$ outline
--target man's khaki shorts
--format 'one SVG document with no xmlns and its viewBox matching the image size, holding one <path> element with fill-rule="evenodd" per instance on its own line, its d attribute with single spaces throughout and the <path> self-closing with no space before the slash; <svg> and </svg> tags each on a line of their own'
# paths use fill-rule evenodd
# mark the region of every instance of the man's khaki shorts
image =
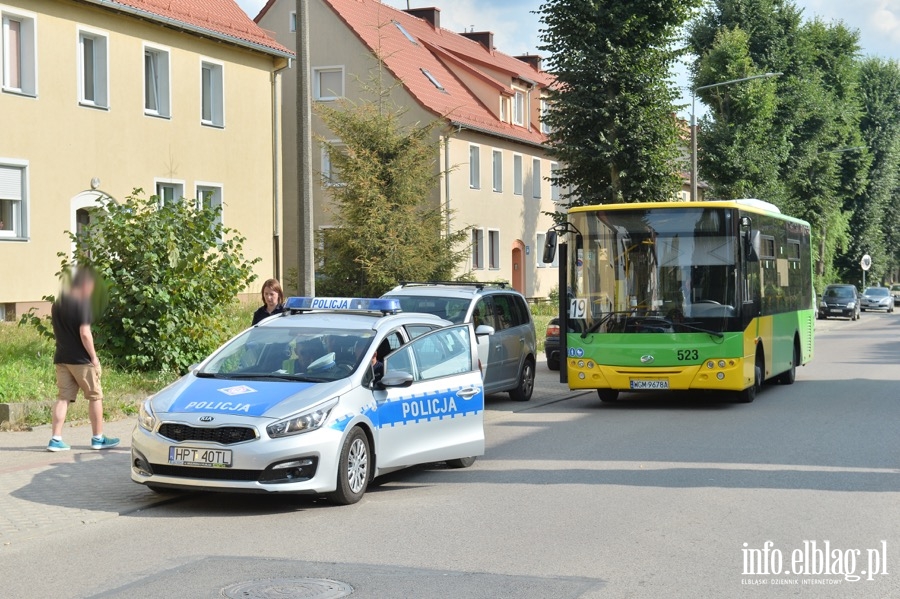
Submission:
<svg viewBox="0 0 900 599">
<path fill-rule="evenodd" d="M 56 374 L 59 400 L 72 402 L 76 400 L 79 389 L 83 392 L 85 399 L 92 401 L 102 400 L 103 396 L 100 379 L 103 369 L 96 368 L 91 364 L 56 364 Z"/>
</svg>

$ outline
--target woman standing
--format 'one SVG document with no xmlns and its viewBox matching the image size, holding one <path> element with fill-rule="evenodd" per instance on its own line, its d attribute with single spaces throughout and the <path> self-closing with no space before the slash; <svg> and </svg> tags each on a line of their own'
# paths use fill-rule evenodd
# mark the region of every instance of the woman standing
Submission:
<svg viewBox="0 0 900 599">
<path fill-rule="evenodd" d="M 270 316 L 283 312 L 283 307 L 284 297 L 282 288 L 279 281 L 273 278 L 268 280 L 264 283 L 261 291 L 261 295 L 264 305 L 255 311 L 253 317 L 252 325 L 256 325 L 261 321 Z"/>
</svg>

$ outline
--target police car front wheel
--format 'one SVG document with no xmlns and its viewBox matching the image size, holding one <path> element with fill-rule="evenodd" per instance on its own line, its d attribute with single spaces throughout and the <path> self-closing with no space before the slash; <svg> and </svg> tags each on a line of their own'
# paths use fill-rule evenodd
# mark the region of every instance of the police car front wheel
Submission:
<svg viewBox="0 0 900 599">
<path fill-rule="evenodd" d="M 476 457 L 464 457 L 466 458 L 453 459 L 446 462 L 447 466 L 454 469 L 467 468 L 473 465 L 476 461 Z"/>
<path fill-rule="evenodd" d="M 370 450 L 368 438 L 360 428 L 356 427 L 348 435 L 341 450 L 337 475 L 337 489 L 328 496 L 334 502 L 341 505 L 349 505 L 357 502 L 362 498 L 367 488 L 370 475 Z"/>
</svg>

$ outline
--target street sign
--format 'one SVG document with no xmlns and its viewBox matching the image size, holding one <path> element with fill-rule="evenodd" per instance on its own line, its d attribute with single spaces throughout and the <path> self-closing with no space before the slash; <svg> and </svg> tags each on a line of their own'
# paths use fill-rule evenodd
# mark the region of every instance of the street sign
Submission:
<svg viewBox="0 0 900 599">
<path fill-rule="evenodd" d="M 872 265 L 872 258 L 867 254 L 861 258 L 860 265 L 863 271 L 869 271 Z"/>
</svg>

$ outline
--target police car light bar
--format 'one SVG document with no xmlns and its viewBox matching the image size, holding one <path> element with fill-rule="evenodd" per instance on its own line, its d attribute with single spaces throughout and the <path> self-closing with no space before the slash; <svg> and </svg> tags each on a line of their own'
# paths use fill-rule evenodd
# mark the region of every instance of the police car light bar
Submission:
<svg viewBox="0 0 900 599">
<path fill-rule="evenodd" d="M 334 298 L 318 297 L 289 297 L 284 306 L 286 312 L 299 312 L 317 310 L 359 312 L 379 312 L 383 314 L 394 314 L 402 311 L 399 299 Z"/>
</svg>

